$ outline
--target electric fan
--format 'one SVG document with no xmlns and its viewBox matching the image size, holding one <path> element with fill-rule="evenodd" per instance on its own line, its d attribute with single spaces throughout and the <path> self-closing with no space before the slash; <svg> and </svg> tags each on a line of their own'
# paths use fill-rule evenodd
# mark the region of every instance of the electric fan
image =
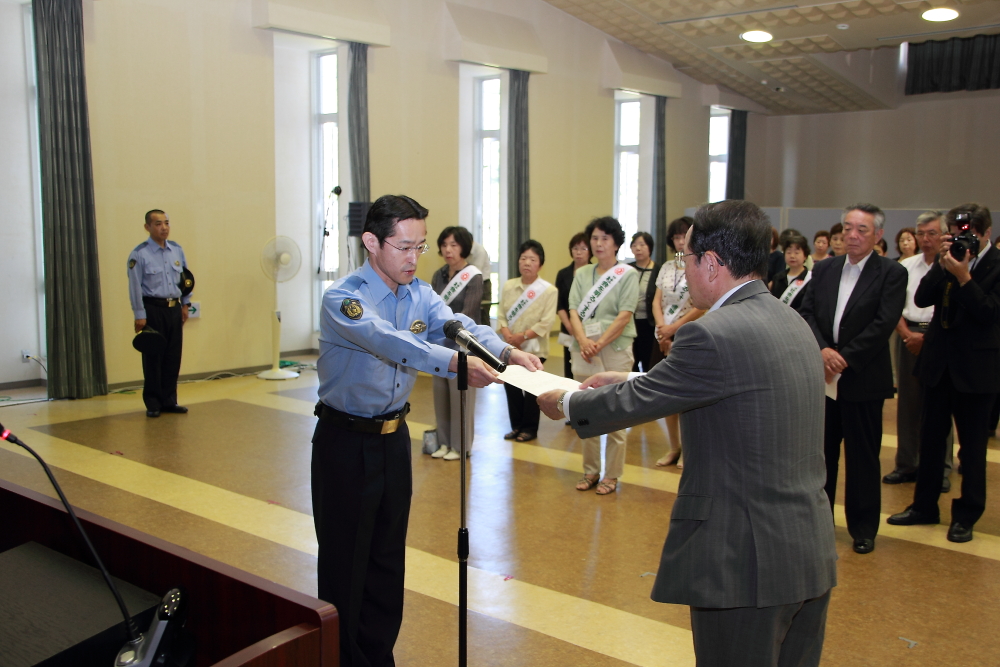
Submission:
<svg viewBox="0 0 1000 667">
<path fill-rule="evenodd" d="M 261 252 L 260 262 L 263 272 L 274 282 L 275 288 L 274 302 L 277 308 L 278 303 L 277 284 L 291 280 L 297 273 L 301 265 L 301 254 L 297 244 L 291 238 L 283 236 L 276 236 L 266 243 Z M 258 378 L 268 380 L 282 380 L 295 378 L 299 376 L 298 372 L 280 369 L 281 317 L 280 310 L 276 309 L 272 326 L 273 356 L 273 364 L 271 369 L 260 372 Z"/>
</svg>

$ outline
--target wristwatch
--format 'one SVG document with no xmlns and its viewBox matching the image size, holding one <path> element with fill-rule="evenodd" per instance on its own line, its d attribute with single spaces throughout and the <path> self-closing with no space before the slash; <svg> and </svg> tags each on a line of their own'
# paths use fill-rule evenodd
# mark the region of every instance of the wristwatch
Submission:
<svg viewBox="0 0 1000 667">
<path fill-rule="evenodd" d="M 563 393 L 560 397 L 557 402 L 557 407 L 560 412 L 565 416 L 566 414 L 564 408 L 564 402 L 567 392 L 563 392 Z"/>
</svg>

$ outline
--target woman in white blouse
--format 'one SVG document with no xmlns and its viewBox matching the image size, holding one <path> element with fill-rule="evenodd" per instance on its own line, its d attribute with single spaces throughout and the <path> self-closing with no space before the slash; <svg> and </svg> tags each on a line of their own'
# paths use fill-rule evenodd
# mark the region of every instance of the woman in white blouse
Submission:
<svg viewBox="0 0 1000 667">
<path fill-rule="evenodd" d="M 446 262 L 432 277 L 432 287 L 455 313 L 463 313 L 476 321 L 480 315 L 483 286 L 483 277 L 479 269 L 469 263 L 468 259 L 472 249 L 473 239 L 471 232 L 463 227 L 447 227 L 440 234 L 438 240 L 439 253 Z M 460 414 L 460 395 L 456 377 L 451 379 L 433 376 L 432 384 L 437 424 L 436 429 L 439 447 L 431 456 L 448 461 L 460 459 L 460 439 L 462 434 Z M 476 390 L 470 386 L 467 391 L 466 450 L 470 455 L 473 442 Z"/>
<path fill-rule="evenodd" d="M 558 291 L 554 286 L 538 276 L 539 271 L 544 264 L 544 248 L 537 241 L 529 239 L 520 245 L 518 264 L 520 276 L 507 281 L 501 291 L 498 313 L 499 333 L 506 342 L 522 350 L 536 355 L 544 362 L 549 353 L 549 334 L 557 319 L 556 310 Z M 507 399 L 511 430 L 503 439 L 525 442 L 536 439 L 540 415 L 537 397 L 505 382 L 504 387 Z"/>
<path fill-rule="evenodd" d="M 694 221 L 689 217 L 685 216 L 672 221 L 667 227 L 667 244 L 676 254 L 675 259 L 668 259 L 662 267 L 656 282 L 656 290 L 653 302 L 653 316 L 656 326 L 655 331 L 658 347 L 654 348 L 651 361 L 654 365 L 668 354 L 677 330 L 684 324 L 700 317 L 705 311 L 693 307 L 687 283 L 682 256 L 685 251 L 686 233 Z M 681 447 L 678 415 L 669 415 L 665 420 L 671 448 L 666 454 L 656 461 L 656 465 L 662 467 L 677 464 L 680 468 Z"/>
</svg>

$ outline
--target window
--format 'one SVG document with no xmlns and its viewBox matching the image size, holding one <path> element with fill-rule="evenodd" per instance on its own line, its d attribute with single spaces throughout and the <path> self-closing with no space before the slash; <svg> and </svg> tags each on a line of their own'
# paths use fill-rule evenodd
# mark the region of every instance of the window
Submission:
<svg viewBox="0 0 1000 667">
<path fill-rule="evenodd" d="M 616 103 L 615 189 L 614 204 L 615 217 L 619 220 L 625 233 L 625 242 L 620 249 L 619 256 L 624 259 L 632 259 L 629 243 L 632 237 L 639 229 L 640 140 L 640 102 L 639 95 L 632 93 L 618 92 Z"/>
<path fill-rule="evenodd" d="M 730 116 L 730 110 L 712 105 L 710 115 L 709 152 L 709 202 L 716 202 L 724 200 L 726 196 Z"/>
<path fill-rule="evenodd" d="M 317 54 L 315 62 L 316 87 L 314 96 L 316 113 L 315 137 L 318 168 L 315 175 L 319 197 L 317 209 L 320 213 L 318 224 L 320 243 L 320 279 L 323 283 L 321 293 L 338 277 L 340 266 L 340 231 L 338 207 L 338 199 L 332 191 L 339 183 L 339 165 L 338 156 L 339 142 L 338 119 L 338 58 L 336 52 Z"/>
<path fill-rule="evenodd" d="M 475 213 L 473 235 L 485 248 L 491 260 L 490 277 L 493 294 L 483 295 L 492 302 L 497 301 L 499 290 L 499 273 L 501 213 L 500 203 L 501 169 L 500 131 L 501 115 L 501 78 L 497 77 L 477 79 L 475 87 L 475 149 L 474 204 Z M 491 317 L 496 317 L 495 305 L 491 309 Z"/>
</svg>

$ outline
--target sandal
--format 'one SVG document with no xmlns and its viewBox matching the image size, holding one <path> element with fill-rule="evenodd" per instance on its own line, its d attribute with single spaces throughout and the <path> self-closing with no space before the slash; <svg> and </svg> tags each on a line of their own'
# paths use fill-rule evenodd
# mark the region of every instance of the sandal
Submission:
<svg viewBox="0 0 1000 667">
<path fill-rule="evenodd" d="M 584 475 L 577 483 L 575 488 L 579 491 L 587 491 L 598 485 L 599 480 L 599 476 L 591 477 Z"/>
<path fill-rule="evenodd" d="M 617 478 L 612 478 L 610 479 L 606 479 L 600 482 L 597 486 L 596 495 L 606 495 L 614 493 L 616 491 L 618 482 Z"/>
<path fill-rule="evenodd" d="M 666 454 L 655 462 L 655 465 L 659 467 L 667 467 L 678 463 L 681 455 L 681 450 L 677 450 L 671 451 Z"/>
<path fill-rule="evenodd" d="M 518 442 L 527 442 L 536 439 L 537 435 L 536 433 L 531 433 L 522 431 L 513 439 Z"/>
<path fill-rule="evenodd" d="M 513 440 L 517 438 L 520 433 L 520 430 L 515 429 L 508 433 L 503 436 L 503 440 Z"/>
</svg>

